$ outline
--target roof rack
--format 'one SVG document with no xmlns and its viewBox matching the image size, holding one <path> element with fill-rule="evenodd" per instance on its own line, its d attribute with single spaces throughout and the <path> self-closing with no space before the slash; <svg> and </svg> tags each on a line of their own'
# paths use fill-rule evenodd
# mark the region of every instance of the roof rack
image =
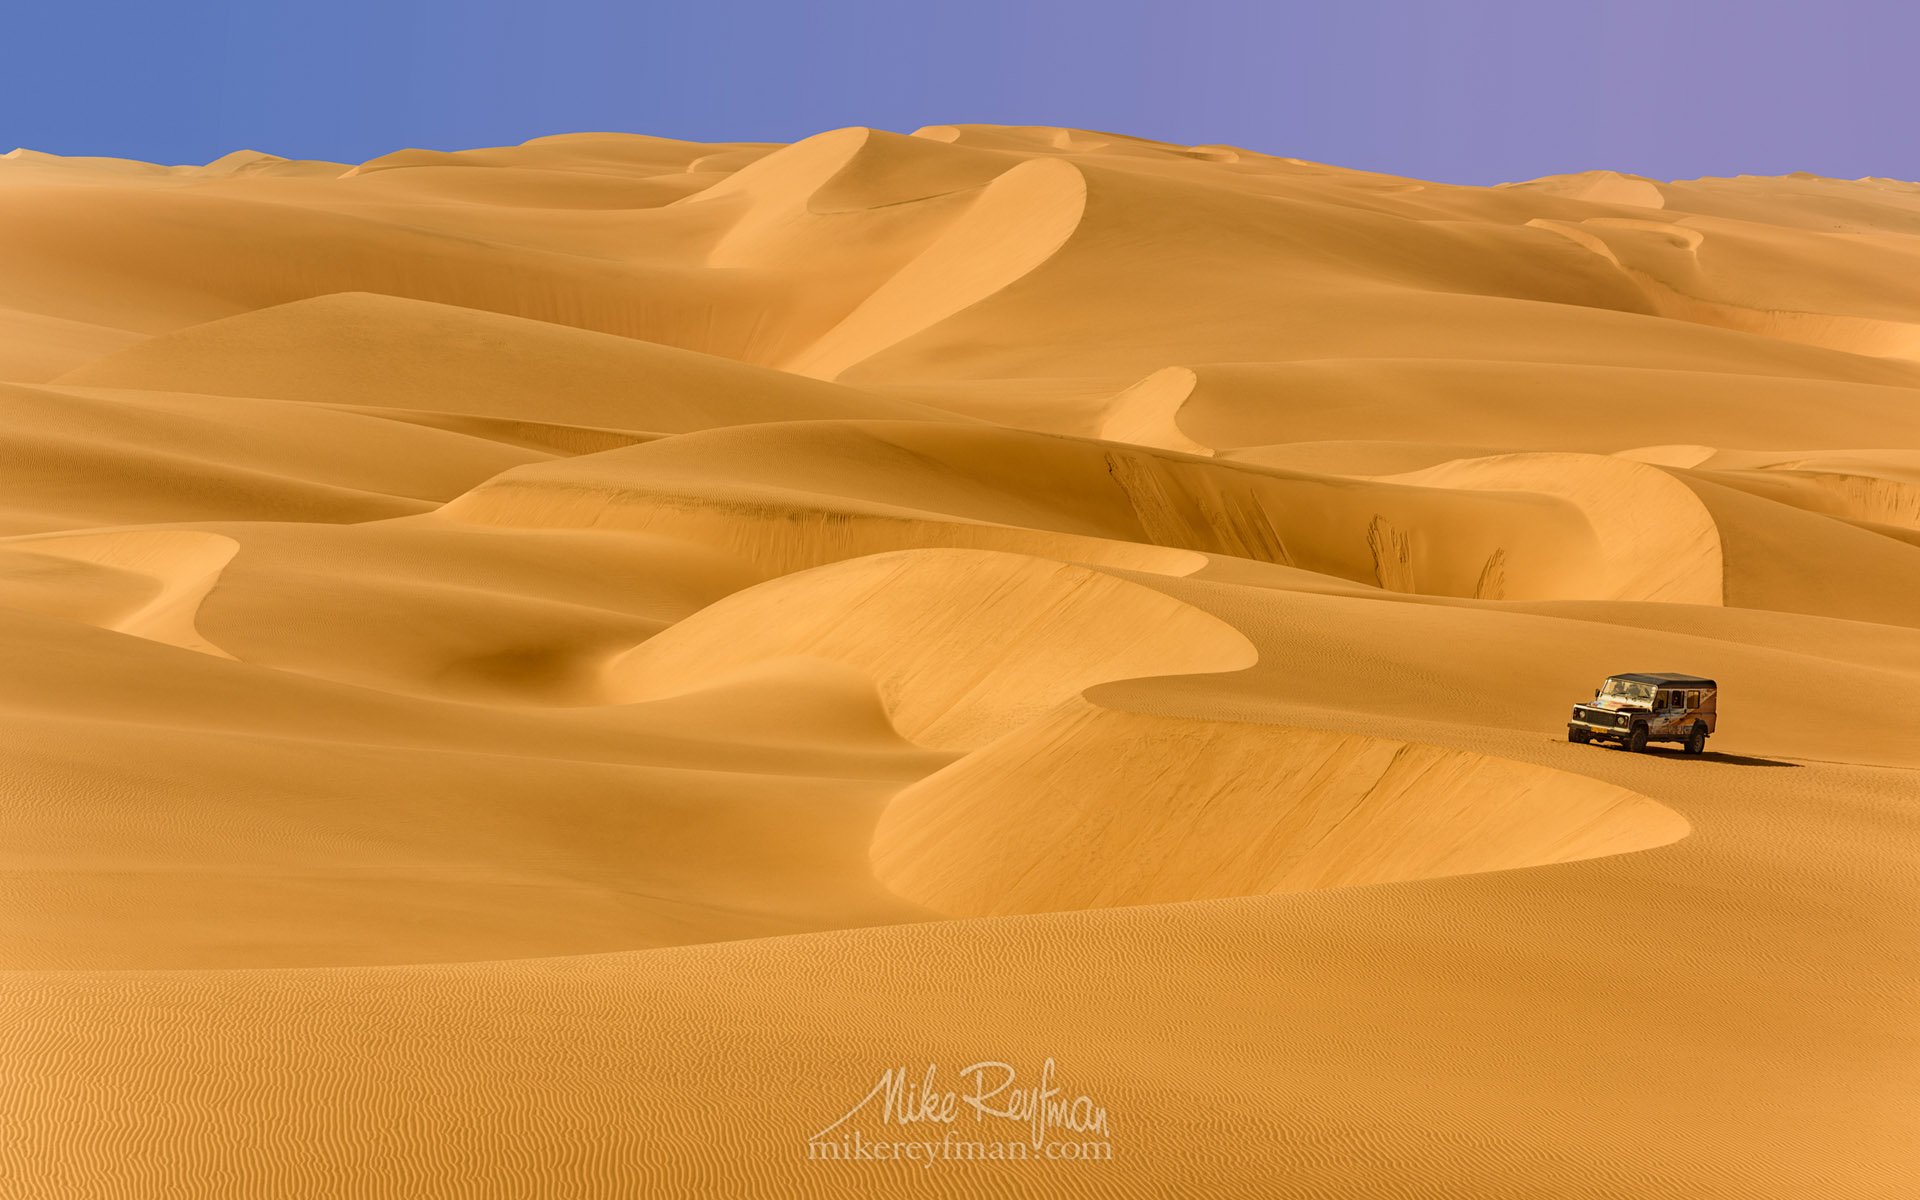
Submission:
<svg viewBox="0 0 1920 1200">
<path fill-rule="evenodd" d="M 1612 678 L 1651 684 L 1657 686 L 1709 687 L 1717 687 L 1716 680 L 1697 676 L 1673 673 L 1620 673 L 1608 677 Z"/>
</svg>

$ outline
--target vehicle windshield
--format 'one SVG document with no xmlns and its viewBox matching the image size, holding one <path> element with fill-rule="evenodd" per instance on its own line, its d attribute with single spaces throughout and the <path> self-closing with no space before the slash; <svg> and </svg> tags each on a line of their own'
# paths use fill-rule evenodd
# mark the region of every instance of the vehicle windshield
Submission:
<svg viewBox="0 0 1920 1200">
<path fill-rule="evenodd" d="M 1602 690 L 1604 696 L 1643 702 L 1652 702 L 1656 687 L 1650 683 L 1610 678 L 1605 683 Z"/>
</svg>

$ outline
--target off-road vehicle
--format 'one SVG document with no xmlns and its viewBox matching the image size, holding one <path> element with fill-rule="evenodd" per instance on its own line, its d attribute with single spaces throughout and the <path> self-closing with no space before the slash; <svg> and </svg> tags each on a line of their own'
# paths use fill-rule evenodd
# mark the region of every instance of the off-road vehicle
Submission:
<svg viewBox="0 0 1920 1200">
<path fill-rule="evenodd" d="M 1593 702 L 1575 705 L 1568 725 L 1567 740 L 1582 744 L 1598 741 L 1614 741 L 1633 751 L 1642 752 L 1649 741 L 1682 742 L 1688 754 L 1701 754 L 1717 726 L 1717 683 L 1711 679 L 1671 673 L 1636 673 L 1610 676 L 1595 693 Z"/>
</svg>

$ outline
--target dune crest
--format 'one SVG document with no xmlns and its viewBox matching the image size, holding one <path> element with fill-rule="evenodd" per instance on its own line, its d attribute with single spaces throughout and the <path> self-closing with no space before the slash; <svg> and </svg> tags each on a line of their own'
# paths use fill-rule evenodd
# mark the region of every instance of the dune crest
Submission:
<svg viewBox="0 0 1920 1200">
<path fill-rule="evenodd" d="M 724 425 L 818 418 L 961 419 L 951 414 L 822 384 L 727 359 L 553 323 L 386 295 L 346 292 L 293 302 L 161 335 L 67 373 L 59 382 L 74 385 L 262 397 L 365 408 L 442 411 L 454 415 L 674 434 Z"/>
<path fill-rule="evenodd" d="M 1562 497 L 1576 505 L 1587 518 L 1600 547 L 1602 591 L 1587 593 L 1594 598 L 1700 604 L 1722 603 L 1722 555 L 1719 535 L 1710 512 L 1685 486 L 1659 470 L 1617 458 L 1533 453 L 1458 460 L 1392 478 L 1401 482 L 1476 490 L 1499 490 Z"/>
<path fill-rule="evenodd" d="M 224 658 L 233 657 L 204 637 L 194 621 L 200 604 L 219 580 L 221 572 L 240 547 L 231 537 L 185 530 L 171 531 L 130 530 L 125 532 L 18 538 L 0 541 L 0 551 L 38 556 L 94 566 L 135 577 L 146 584 L 137 606 L 115 615 L 104 627 L 147 639 Z"/>
<path fill-rule="evenodd" d="M 1164 368 L 1132 385 L 1114 397 L 1103 416 L 1099 429 L 1100 436 L 1107 439 L 1208 456 L 1214 455 L 1216 450 L 1190 438 L 1179 426 L 1178 415 L 1199 379 L 1191 368 L 1175 366 Z"/>
<path fill-rule="evenodd" d="M 1224 622 L 1147 588 L 1083 568 L 1010 554 L 960 550 L 921 550 L 871 556 L 798 574 L 736 594 L 655 637 L 608 665 L 608 698 L 628 702 L 684 693 L 714 672 L 725 673 L 755 662 L 791 657 L 830 659 L 870 672 L 897 729 L 917 743 L 944 749 L 972 749 L 1036 717 L 1059 700 L 1095 683 L 1147 675 L 1234 670 L 1255 662 L 1253 645 Z"/>
<path fill-rule="evenodd" d="M 873 858 L 880 878 L 908 899 L 951 915 L 986 916 L 1235 897 L 1405 881 L 1567 862 L 1665 845 L 1687 835 L 1688 822 L 1662 805 L 1617 787 L 1528 765 L 1379 738 L 1112 710 L 1075 698 L 901 793 L 890 803 L 874 837 Z"/>
<path fill-rule="evenodd" d="M 1077 229 L 1085 201 L 1084 180 L 1074 168 L 1043 159 L 1015 166 L 986 186 L 972 205 L 929 246 L 865 299 L 854 311 L 786 367 L 802 375 L 831 379 L 860 361 L 1017 282 L 1051 256 Z"/>
<path fill-rule="evenodd" d="M 1659 182 L 1645 177 L 1613 171 L 1601 170 L 1568 175 L 1546 177 L 1511 186 L 1533 189 L 1584 201 L 1656 209 L 1665 207 L 1666 201 Z"/>
</svg>

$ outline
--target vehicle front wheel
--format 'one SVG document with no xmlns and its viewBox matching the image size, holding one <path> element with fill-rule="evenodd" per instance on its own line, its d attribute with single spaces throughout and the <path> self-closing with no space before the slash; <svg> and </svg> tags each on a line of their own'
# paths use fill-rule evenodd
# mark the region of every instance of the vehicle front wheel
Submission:
<svg viewBox="0 0 1920 1200">
<path fill-rule="evenodd" d="M 1591 734 L 1589 730 L 1569 727 L 1567 735 L 1568 742 L 1579 744 L 1588 744 L 1591 740 Z"/>
<path fill-rule="evenodd" d="M 1699 755 L 1703 753 L 1706 745 L 1707 737 L 1706 725 L 1700 723 L 1696 723 L 1690 727 L 1685 747 L 1685 752 L 1691 755 Z"/>
<path fill-rule="evenodd" d="M 1636 724 L 1632 729 L 1626 746 L 1631 752 L 1640 753 L 1645 751 L 1648 740 L 1648 728 L 1643 724 Z"/>
</svg>

